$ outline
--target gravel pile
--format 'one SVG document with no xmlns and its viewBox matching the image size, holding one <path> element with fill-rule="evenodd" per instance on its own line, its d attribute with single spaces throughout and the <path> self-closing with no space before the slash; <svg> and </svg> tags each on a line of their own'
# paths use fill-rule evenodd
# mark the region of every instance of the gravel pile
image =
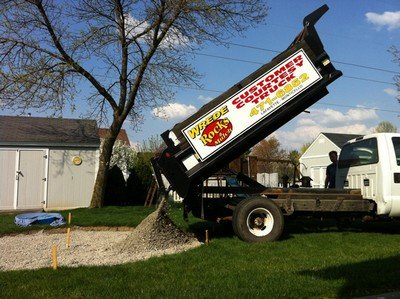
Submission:
<svg viewBox="0 0 400 299">
<path fill-rule="evenodd" d="M 153 251 L 167 250 L 173 248 L 178 248 L 182 246 L 186 246 L 198 242 L 194 235 L 191 235 L 179 229 L 170 219 L 167 214 L 167 204 L 165 200 L 163 200 L 157 210 L 151 214 L 123 241 L 116 247 L 122 252 L 126 251 L 130 252 Z"/>
<path fill-rule="evenodd" d="M 0 238 L 0 270 L 5 271 L 51 267 L 51 249 L 53 244 L 57 244 L 57 258 L 59 267 L 75 267 L 83 265 L 113 265 L 147 259 L 151 257 L 177 253 L 202 245 L 194 236 L 184 233 L 175 226 L 166 214 L 165 204 L 161 204 L 159 209 L 151 214 L 138 226 L 133 231 L 123 230 L 92 231 L 77 229 L 71 229 L 71 243 L 70 248 L 66 248 L 66 229 L 61 233 L 49 233 L 49 231 L 41 231 L 29 234 L 22 234 L 10 236 L 4 236 Z"/>
</svg>

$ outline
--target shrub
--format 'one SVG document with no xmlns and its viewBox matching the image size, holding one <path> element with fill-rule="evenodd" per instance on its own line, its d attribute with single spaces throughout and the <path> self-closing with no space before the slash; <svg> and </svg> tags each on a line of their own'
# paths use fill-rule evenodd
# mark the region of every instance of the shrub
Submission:
<svg viewBox="0 0 400 299">
<path fill-rule="evenodd" d="M 110 170 L 109 168 L 108 178 L 105 192 L 104 205 L 127 205 L 127 196 L 125 179 L 121 170 L 116 164 Z"/>
<path fill-rule="evenodd" d="M 143 152 L 137 154 L 134 161 L 134 167 L 130 169 L 130 175 L 127 182 L 128 201 L 136 205 L 143 204 L 145 200 L 150 186 L 153 178 L 151 164 L 150 159 L 155 155 L 150 152 Z"/>
</svg>

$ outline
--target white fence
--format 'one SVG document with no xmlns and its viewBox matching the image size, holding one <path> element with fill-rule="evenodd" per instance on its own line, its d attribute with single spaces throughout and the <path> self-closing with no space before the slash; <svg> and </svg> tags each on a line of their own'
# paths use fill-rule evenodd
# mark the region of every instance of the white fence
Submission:
<svg viewBox="0 0 400 299">
<path fill-rule="evenodd" d="M 257 176 L 257 182 L 258 182 L 266 187 L 278 187 L 279 181 L 278 177 L 278 173 L 258 173 Z"/>
</svg>

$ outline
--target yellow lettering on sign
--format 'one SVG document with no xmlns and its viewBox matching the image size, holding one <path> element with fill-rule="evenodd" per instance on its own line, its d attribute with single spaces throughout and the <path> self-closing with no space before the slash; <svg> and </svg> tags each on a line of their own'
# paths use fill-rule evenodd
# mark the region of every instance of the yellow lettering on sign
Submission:
<svg viewBox="0 0 400 299">
<path fill-rule="evenodd" d="M 189 130 L 188 129 L 187 133 L 191 139 L 193 139 L 200 135 L 202 130 L 208 125 L 222 116 L 229 112 L 229 108 L 225 105 L 211 115 L 206 117 L 206 118 L 198 123 L 193 127 Z M 204 143 L 203 137 L 202 135 L 201 139 Z"/>
</svg>

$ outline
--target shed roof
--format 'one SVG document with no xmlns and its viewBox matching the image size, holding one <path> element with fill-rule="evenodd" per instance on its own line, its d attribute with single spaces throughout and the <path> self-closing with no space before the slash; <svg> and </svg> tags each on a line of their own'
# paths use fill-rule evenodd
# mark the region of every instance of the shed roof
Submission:
<svg viewBox="0 0 400 299">
<path fill-rule="evenodd" d="M 99 138 L 97 124 L 95 120 L 77 119 L 54 118 L 34 117 L 8 116 L 0 116 L 0 145 L 15 146 L 52 146 L 75 147 L 98 147 L 100 143 Z"/>
<path fill-rule="evenodd" d="M 345 143 L 350 140 L 355 138 L 363 136 L 364 135 L 350 134 L 331 133 L 320 133 L 324 135 L 331 141 L 340 148 L 342 148 Z"/>
</svg>

